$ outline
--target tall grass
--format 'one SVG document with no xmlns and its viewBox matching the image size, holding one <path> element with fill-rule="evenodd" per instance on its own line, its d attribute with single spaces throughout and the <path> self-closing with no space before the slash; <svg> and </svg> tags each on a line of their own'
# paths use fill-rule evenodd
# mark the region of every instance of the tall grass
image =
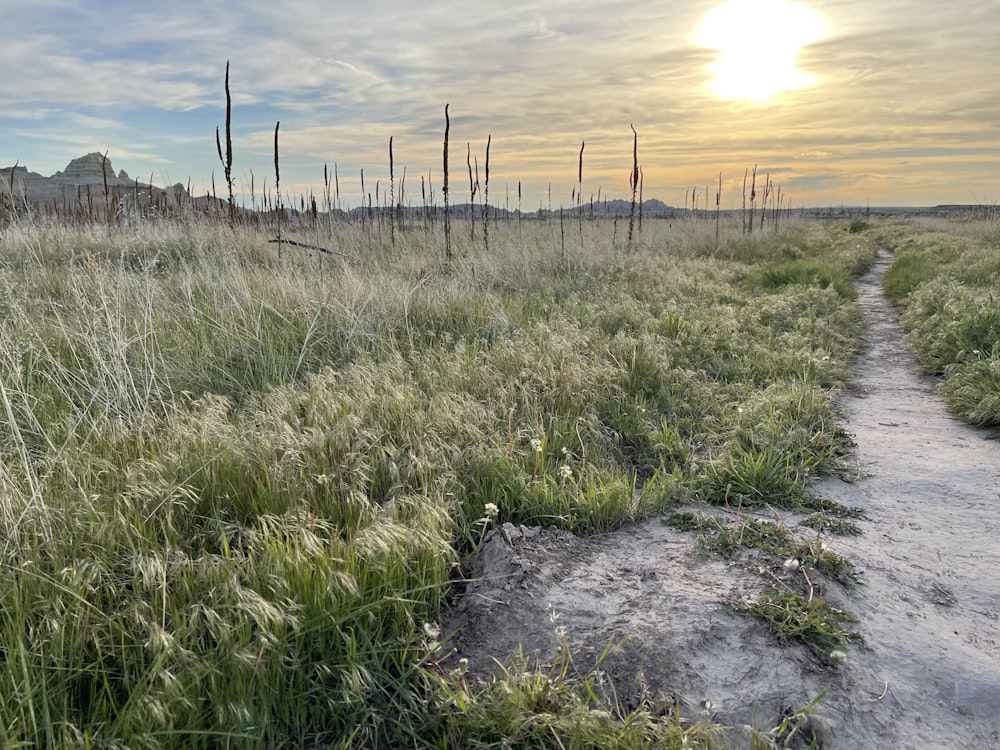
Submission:
<svg viewBox="0 0 1000 750">
<path fill-rule="evenodd" d="M 995 222 L 923 221 L 881 228 L 885 242 L 895 249 L 895 258 L 885 278 L 885 291 L 903 307 L 902 320 L 924 372 L 944 377 L 941 388 L 953 413 L 968 422 L 982 426 L 1000 426 L 1000 241 Z"/>
<path fill-rule="evenodd" d="M 556 525 L 582 534 L 616 528 L 690 497 L 722 499 L 748 467 L 772 461 L 763 478 L 740 485 L 747 496 L 793 501 L 812 475 L 839 470 L 840 442 L 831 405 L 857 343 L 860 312 L 822 273 L 795 273 L 775 286 L 769 271 L 811 258 L 839 280 L 871 262 L 871 248 L 842 228 L 792 227 L 776 237 L 742 237 L 730 228 L 717 250 L 714 231 L 652 224 L 625 249 L 611 224 L 596 222 L 562 254 L 556 228 L 542 222 L 494 225 L 489 246 L 452 236 L 453 260 L 441 265 L 439 228 L 410 228 L 395 235 L 395 248 L 362 225 L 330 223 L 328 245 L 349 248 L 357 263 L 330 263 L 293 244 L 280 252 L 253 229 L 190 222 L 118 230 L 19 225 L 4 231 L 0 267 L 0 403 L 8 429 L 0 433 L 0 531 L 2 535 L 0 733 L 4 746 L 255 747 L 310 746 L 457 746 L 491 723 L 502 728 L 516 702 L 532 700 L 540 685 L 514 679 L 472 691 L 434 668 L 438 653 L 430 633 L 463 557 L 478 544 L 490 502 L 504 521 Z M 584 737 L 624 737 L 641 725 L 673 747 L 689 734 L 674 717 L 593 713 L 599 707 L 557 678 L 558 704 L 569 707 L 557 734 L 578 716 Z M 462 695 L 464 714 L 429 717 L 426 710 Z"/>
</svg>

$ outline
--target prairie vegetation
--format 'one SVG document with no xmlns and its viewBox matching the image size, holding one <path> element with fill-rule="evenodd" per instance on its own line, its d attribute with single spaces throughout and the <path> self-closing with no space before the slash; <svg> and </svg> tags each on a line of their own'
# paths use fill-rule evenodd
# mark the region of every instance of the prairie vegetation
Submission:
<svg viewBox="0 0 1000 750">
<path fill-rule="evenodd" d="M 895 256 L 884 282 L 885 292 L 902 307 L 902 321 L 909 334 L 911 344 L 925 373 L 944 377 L 941 387 L 951 412 L 973 425 L 1000 427 L 1000 227 L 994 222 L 911 222 L 881 226 L 878 239 L 893 249 Z"/>
<path fill-rule="evenodd" d="M 787 221 L 780 232 L 747 236 L 730 226 L 717 246 L 715 224 L 648 222 L 629 245 L 612 221 L 587 221 L 568 243 L 556 223 L 529 221 L 490 224 L 489 251 L 461 231 L 450 236 L 452 262 L 443 262 L 441 226 L 405 226 L 384 239 L 365 224 L 334 223 L 286 237 L 338 249 L 339 256 L 274 244 L 252 228 L 194 221 L 114 227 L 11 224 L 0 238 L 0 452 L 0 515 L 4 572 L 0 586 L 0 745 L 47 747 L 493 747 L 502 737 L 517 747 L 711 747 L 713 730 L 647 704 L 627 709 L 596 673 L 564 660 L 538 670 L 516 659 L 489 685 L 470 685 L 436 623 L 456 581 L 476 572 L 463 566 L 490 527 L 508 520 L 595 534 L 689 501 L 815 509 L 805 490 L 813 476 L 840 472 L 847 442 L 832 404 L 858 346 L 861 318 L 848 280 L 868 268 L 875 254 L 866 232 Z M 962 280 L 941 271 L 910 296 L 907 321 Z M 955 358 L 971 368 L 997 368 L 997 346 Z M 968 305 L 996 305 L 980 286 L 970 285 Z"/>
</svg>

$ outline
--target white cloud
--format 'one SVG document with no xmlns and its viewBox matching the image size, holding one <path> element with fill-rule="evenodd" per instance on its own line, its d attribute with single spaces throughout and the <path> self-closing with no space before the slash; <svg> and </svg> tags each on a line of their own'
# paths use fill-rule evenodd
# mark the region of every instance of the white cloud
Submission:
<svg viewBox="0 0 1000 750">
<path fill-rule="evenodd" d="M 292 171 L 312 160 L 339 160 L 349 171 L 382 169 L 389 134 L 412 172 L 438 167 L 444 103 L 450 102 L 455 150 L 493 135 L 497 179 L 555 182 L 570 192 L 580 140 L 586 139 L 585 178 L 589 183 L 623 186 L 631 152 L 630 122 L 637 126 L 648 191 L 668 191 L 764 160 L 853 183 L 831 163 L 859 158 L 892 160 L 899 148 L 945 148 L 958 158 L 963 149 L 993 142 L 1000 113 L 1000 56 L 995 54 L 1000 25 L 996 4 L 959 0 L 943 5 L 924 0 L 810 2 L 830 25 L 830 37 L 800 50 L 800 65 L 817 83 L 762 106 L 731 106 L 713 98 L 709 86 L 713 51 L 697 47 L 694 34 L 704 16 L 721 2 L 637 4 L 614 0 L 556 0 L 473 7 L 450 0 L 421 5 L 390 0 L 329 4 L 309 0 L 138 4 L 115 1 L 49 2 L 5 7 L 9 32 L 0 48 L 0 96 L 8 105 L 0 116 L 0 143 L 24 164 L 38 154 L 66 150 L 59 163 L 106 143 L 116 157 L 140 160 L 130 171 L 172 160 L 176 172 L 207 180 L 214 163 L 213 127 L 222 122 L 222 78 L 226 59 L 231 59 L 237 158 L 243 169 L 267 172 L 274 129 L 267 122 L 282 120 L 282 145 Z M 921 157 L 936 174 L 944 157 Z"/>
</svg>

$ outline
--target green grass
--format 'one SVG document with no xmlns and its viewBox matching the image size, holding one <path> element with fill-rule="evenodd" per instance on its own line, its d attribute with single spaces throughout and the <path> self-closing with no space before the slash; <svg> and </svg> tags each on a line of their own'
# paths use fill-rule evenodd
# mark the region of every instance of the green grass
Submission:
<svg viewBox="0 0 1000 750">
<path fill-rule="evenodd" d="M 910 251 L 905 251 L 895 255 L 891 265 L 883 279 L 883 288 L 887 296 L 894 301 L 898 302 L 904 299 L 920 285 L 934 278 L 938 272 L 938 266 L 933 257 L 927 254 Z"/>
<path fill-rule="evenodd" d="M 857 295 L 850 286 L 847 275 L 823 261 L 811 260 L 795 260 L 764 269 L 759 275 L 758 282 L 763 288 L 773 290 L 793 285 L 817 286 L 824 289 L 832 288 L 842 297 L 852 299 Z"/>
<path fill-rule="evenodd" d="M 286 247 L 280 257 L 265 235 L 192 221 L 121 229 L 7 226 L 0 240 L 0 410 L 9 429 L 0 432 L 0 521 L 6 574 L 0 580 L 0 743 L 5 746 L 254 747 L 343 746 L 472 746 L 531 703 L 540 729 L 523 746 L 565 746 L 678 747 L 710 736 L 681 720 L 596 705 L 588 677 L 556 680 L 555 717 L 537 699 L 544 686 L 509 676 L 484 692 L 436 670 L 424 626 L 436 620 L 464 558 L 481 539 L 489 503 L 504 521 L 555 526 L 586 534 L 618 528 L 692 498 L 800 504 L 814 476 L 840 472 L 846 443 L 832 405 L 858 344 L 861 316 L 851 298 L 813 274 L 768 289 L 761 276 L 790 262 L 817 263 L 837 279 L 861 272 L 873 259 L 872 245 L 845 228 L 790 224 L 781 234 L 745 238 L 733 231 L 716 250 L 713 228 L 652 223 L 629 248 L 610 223 L 592 222 L 562 253 L 558 224 L 493 225 L 489 255 L 456 232 L 455 262 L 443 264 L 441 227 L 397 232 L 395 251 L 376 231 L 345 223 L 308 231 L 303 239 L 347 250 L 357 261 L 349 264 Z M 461 693 L 468 709 L 461 716 L 429 719 L 426 709 Z"/>
<path fill-rule="evenodd" d="M 733 605 L 733 612 L 759 617 L 769 624 L 771 632 L 781 639 L 802 642 L 822 664 L 834 665 L 846 658 L 846 648 L 852 642 L 864 645 L 864 638 L 857 632 L 845 630 L 844 624 L 856 621 L 851 616 L 821 598 L 815 599 L 808 598 L 797 592 L 777 588 Z"/>
<path fill-rule="evenodd" d="M 818 536 L 807 541 L 801 540 L 785 525 L 752 517 L 746 514 L 734 513 L 730 520 L 723 517 L 698 513 L 682 512 L 668 515 L 665 522 L 681 530 L 697 530 L 701 532 L 700 545 L 705 552 L 735 559 L 744 550 L 755 549 L 779 565 L 789 561 L 795 561 L 790 567 L 793 571 L 803 570 L 807 573 L 816 570 L 846 586 L 853 586 L 858 582 L 853 565 L 849 560 L 829 550 L 829 545 Z"/>
<path fill-rule="evenodd" d="M 884 279 L 885 292 L 903 306 L 902 320 L 923 372 L 944 377 L 941 387 L 950 409 L 955 415 L 972 424 L 993 427 L 1000 425 L 1000 402 L 998 398 L 1000 347 L 1000 238 L 993 223 L 943 222 L 910 223 L 884 228 L 883 242 L 896 250 L 894 261 Z"/>
</svg>

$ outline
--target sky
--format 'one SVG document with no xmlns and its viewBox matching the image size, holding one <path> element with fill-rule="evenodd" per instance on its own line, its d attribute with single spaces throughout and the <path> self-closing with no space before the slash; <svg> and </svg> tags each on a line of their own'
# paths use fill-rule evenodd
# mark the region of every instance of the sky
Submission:
<svg viewBox="0 0 1000 750">
<path fill-rule="evenodd" d="M 658 0 L 454 2 L 260 0 L 127 0 L 0 0 L 3 33 L 0 60 L 0 167 L 16 163 L 48 176 L 83 154 L 107 151 L 115 169 L 158 185 L 190 182 L 194 193 L 204 194 L 214 177 L 219 194 L 225 185 L 214 132 L 225 123 L 224 69 L 230 60 L 234 180 L 242 195 L 274 189 L 274 130 L 279 121 L 281 192 L 322 194 L 324 166 L 339 177 L 341 206 L 362 203 L 361 171 L 367 192 L 388 187 L 391 137 L 397 190 L 405 169 L 405 202 L 420 205 L 422 185 L 440 203 L 445 104 L 449 104 L 451 202 L 469 197 L 467 156 L 478 162 L 481 185 L 490 138 L 490 203 L 505 207 L 526 209 L 573 205 L 583 147 L 582 198 L 629 197 L 635 127 L 645 197 L 684 207 L 694 190 L 699 204 L 713 203 L 721 172 L 723 209 L 740 205 L 745 171 L 757 165 L 758 187 L 768 175 L 789 206 L 865 205 L 900 206 L 1000 202 L 1000 0 Z"/>
</svg>

